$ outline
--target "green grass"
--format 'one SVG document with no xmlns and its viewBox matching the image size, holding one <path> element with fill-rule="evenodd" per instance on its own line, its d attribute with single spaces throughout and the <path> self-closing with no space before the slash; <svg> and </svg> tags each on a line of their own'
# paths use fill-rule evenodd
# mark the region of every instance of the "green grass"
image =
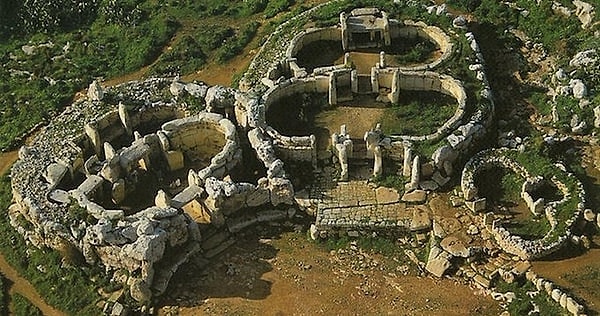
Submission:
<svg viewBox="0 0 600 316">
<path fill-rule="evenodd" d="M 16 269 L 22 276 L 29 280 L 32 284 L 49 304 L 65 312 L 75 315 L 96 315 L 100 312 L 95 305 L 100 298 L 97 292 L 97 288 L 109 283 L 98 276 L 104 273 L 100 267 L 92 268 L 87 266 L 77 267 L 62 266 L 63 256 L 56 251 L 46 249 L 28 248 L 23 239 L 9 224 L 6 212 L 11 200 L 10 179 L 4 175 L 0 180 L 0 221 L 0 251 L 10 265 Z M 47 272 L 42 273 L 38 270 L 38 266 L 43 266 Z"/>
<path fill-rule="evenodd" d="M 407 181 L 405 177 L 394 174 L 385 174 L 383 175 L 378 177 L 374 179 L 374 182 L 381 186 L 396 189 L 401 196 L 404 192 L 404 186 Z"/>
<path fill-rule="evenodd" d="M 4 276 L 0 274 L 0 315 L 7 315 L 8 313 L 8 288 L 7 281 Z"/>
<path fill-rule="evenodd" d="M 402 90 L 400 93 L 400 102 L 386 109 L 381 123 L 385 134 L 398 135 L 406 135 L 419 136 L 432 134 L 455 114 L 458 106 L 455 99 L 444 94 L 432 92 L 423 92 Z"/>
<path fill-rule="evenodd" d="M 516 297 L 508 306 L 507 309 L 511 315 L 527 315 L 529 311 L 533 310 L 532 302 L 539 307 L 540 312 L 539 315 L 567 315 L 568 313 L 557 304 L 545 291 L 541 291 L 531 299 L 527 294 L 527 292 L 537 291 L 534 285 L 528 281 L 515 282 L 510 284 L 502 281 L 499 281 L 496 285 L 496 291 L 503 293 L 510 292 L 515 293 Z"/>
<path fill-rule="evenodd" d="M 44 314 L 40 310 L 23 296 L 17 293 L 13 293 L 11 298 L 14 315 L 41 316 Z"/>
</svg>

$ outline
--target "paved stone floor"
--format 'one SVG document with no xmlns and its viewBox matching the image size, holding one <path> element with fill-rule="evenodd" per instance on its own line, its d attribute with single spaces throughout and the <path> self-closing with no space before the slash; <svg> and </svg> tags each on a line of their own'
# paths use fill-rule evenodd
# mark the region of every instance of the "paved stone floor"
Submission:
<svg viewBox="0 0 600 316">
<path fill-rule="evenodd" d="M 310 196 L 312 203 L 317 206 L 317 216 L 316 223 L 317 227 L 354 227 L 358 228 L 409 227 L 415 210 L 407 207 L 405 203 L 401 202 L 398 192 L 392 189 L 377 187 L 366 180 L 365 171 L 360 169 L 352 171 L 350 176 L 351 180 L 347 182 L 335 182 L 335 171 L 330 168 L 324 168 L 316 184 L 311 189 Z"/>
</svg>

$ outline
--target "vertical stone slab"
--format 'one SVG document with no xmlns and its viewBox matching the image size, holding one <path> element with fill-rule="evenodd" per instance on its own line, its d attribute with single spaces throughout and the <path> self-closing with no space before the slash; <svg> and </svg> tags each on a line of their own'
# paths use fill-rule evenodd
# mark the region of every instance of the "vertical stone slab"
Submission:
<svg viewBox="0 0 600 316">
<path fill-rule="evenodd" d="M 102 149 L 102 144 L 99 131 L 94 127 L 90 124 L 89 123 L 84 126 L 84 130 L 86 134 L 90 140 L 94 148 L 95 153 L 99 156 L 103 154 Z"/>
<path fill-rule="evenodd" d="M 356 70 L 352 70 L 351 75 L 351 92 L 357 94 L 359 91 L 359 84 L 358 73 Z"/>
<path fill-rule="evenodd" d="M 337 95 L 336 78 L 334 73 L 332 72 L 329 76 L 329 105 L 336 105 L 337 103 Z"/>
<path fill-rule="evenodd" d="M 118 109 L 118 111 L 119 117 L 123 126 L 125 130 L 128 135 L 132 135 L 133 129 L 132 130 L 132 125 L 129 114 L 125 106 L 122 102 L 119 102 Z"/>
<path fill-rule="evenodd" d="M 405 144 L 404 147 L 404 151 L 403 172 L 403 176 L 406 177 L 410 177 L 411 175 L 412 152 L 412 149 L 409 144 Z"/>
<path fill-rule="evenodd" d="M 379 81 L 378 77 L 379 73 L 376 67 L 372 67 L 374 68 L 371 68 L 371 78 L 372 92 L 375 93 L 379 93 Z"/>
<path fill-rule="evenodd" d="M 412 165 L 411 176 L 411 182 L 410 180 L 411 187 L 415 188 L 419 186 L 418 185 L 420 181 L 420 158 L 418 155 L 414 157 Z"/>
</svg>

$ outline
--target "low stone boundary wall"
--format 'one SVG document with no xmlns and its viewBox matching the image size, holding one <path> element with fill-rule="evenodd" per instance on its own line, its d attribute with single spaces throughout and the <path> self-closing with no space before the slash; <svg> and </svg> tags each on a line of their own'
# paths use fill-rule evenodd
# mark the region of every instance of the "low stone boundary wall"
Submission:
<svg viewBox="0 0 600 316">
<path fill-rule="evenodd" d="M 486 223 L 489 230 L 494 236 L 499 245 L 507 252 L 528 260 L 539 258 L 552 253 L 564 245 L 571 235 L 571 227 L 583 212 L 585 207 L 585 193 L 580 182 L 576 181 L 576 192 L 571 192 L 568 186 L 554 176 L 551 180 L 562 192 L 563 198 L 559 201 L 554 201 L 547 204 L 544 213 L 550 224 L 551 228 L 543 238 L 535 240 L 526 240 L 519 236 L 513 235 L 505 228 L 501 224 L 500 220 L 494 220 L 492 215 L 487 216 Z M 529 182 L 535 182 L 536 178 L 529 173 L 526 168 L 509 156 L 510 150 L 487 150 L 479 153 L 466 164 L 461 177 L 461 187 L 467 205 L 474 211 L 485 210 L 485 199 L 479 199 L 474 180 L 477 174 L 483 170 L 496 166 L 508 169 L 518 174 Z M 571 199 L 576 199 L 577 203 L 574 210 L 560 210 L 563 212 L 567 211 L 571 213 L 570 217 L 562 224 L 557 218 L 557 212 L 571 201 Z M 566 177 L 575 177 L 567 173 Z"/>
</svg>

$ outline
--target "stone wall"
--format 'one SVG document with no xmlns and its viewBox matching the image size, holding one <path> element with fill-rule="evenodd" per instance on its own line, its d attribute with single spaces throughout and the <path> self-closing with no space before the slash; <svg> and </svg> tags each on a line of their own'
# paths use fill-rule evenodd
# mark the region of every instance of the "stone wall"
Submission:
<svg viewBox="0 0 600 316">
<path fill-rule="evenodd" d="M 507 252 L 528 260 L 539 258 L 552 253 L 560 248 L 568 241 L 571 234 L 571 228 L 583 212 L 585 208 L 585 193 L 582 185 L 578 180 L 575 188 L 570 188 L 556 177 L 550 179 L 561 192 L 563 197 L 560 201 L 548 202 L 543 212 L 552 227 L 543 238 L 535 240 L 526 240 L 519 236 L 513 235 L 505 228 L 501 224 L 500 220 L 494 220 L 492 213 L 487 217 L 487 227 L 501 247 Z M 482 171 L 494 167 L 499 167 L 508 169 L 532 183 L 540 180 L 532 175 L 526 168 L 510 157 L 510 150 L 487 150 L 476 154 L 466 165 L 461 176 L 461 188 L 468 207 L 475 211 L 485 210 L 485 199 L 481 199 L 478 195 L 478 191 L 475 185 L 475 178 Z M 559 222 L 556 213 L 560 212 L 568 212 L 569 218 L 564 222 Z M 575 209 L 563 209 L 573 199 L 577 200 Z M 575 177 L 567 173 L 566 177 Z M 524 184 L 524 189 L 530 186 Z"/>
<path fill-rule="evenodd" d="M 156 198 L 155 205 L 131 215 L 119 209 L 107 209 L 101 205 L 102 196 L 119 201 L 137 185 L 134 174 L 139 171 L 169 166 L 179 150 L 181 168 L 184 154 L 192 158 L 200 152 L 213 156 L 208 167 L 198 172 L 192 171 L 190 189 L 184 192 L 194 199 L 199 197 L 202 189 L 196 186 L 204 179 L 229 172 L 242 159 L 235 126 L 219 114 L 203 113 L 163 124 L 159 132 L 141 135 L 133 129 L 158 127 L 166 120 L 192 111 L 179 104 L 162 101 L 149 91 L 158 91 L 171 81 L 164 79 L 150 79 L 144 82 L 134 82 L 107 89 L 105 94 L 122 101 L 137 100 L 136 105 L 126 108 L 121 104 L 117 105 L 80 100 L 69 107 L 48 126 L 34 138 L 31 145 L 22 148 L 11 174 L 15 204 L 11 206 L 9 214 L 11 224 L 24 236 L 27 242 L 39 247 L 45 246 L 60 249 L 67 243 L 80 250 L 89 263 L 102 264 L 110 273 L 125 269 L 130 276 L 124 280 L 129 286 L 132 297 L 142 303 L 148 303 L 154 295 L 159 295 L 164 291 L 173 272 L 192 254 L 199 251 L 200 232 L 196 223 L 181 207 L 181 197 L 173 203 L 160 191 Z M 113 148 L 109 141 L 122 136 L 130 137 L 131 143 L 121 148 Z M 204 142 L 206 133 L 223 133 L 221 140 L 211 145 Z M 90 147 L 98 148 L 98 155 L 93 154 Z M 129 130 L 134 135 L 123 135 Z"/>
<path fill-rule="evenodd" d="M 341 29 L 337 27 L 327 27 L 325 28 L 315 28 L 304 30 L 297 34 L 295 36 L 290 43 L 286 51 L 285 56 L 289 59 L 297 57 L 298 52 L 304 47 L 314 42 L 321 41 L 337 41 L 341 43 L 342 38 Z"/>
<path fill-rule="evenodd" d="M 422 22 L 407 21 L 399 22 L 392 20 L 394 22 L 390 24 L 390 33 L 392 41 L 399 40 L 402 38 L 413 38 L 420 37 L 436 44 L 439 48 L 441 52 L 441 56 L 433 61 L 424 64 L 408 67 L 399 67 L 403 70 L 408 71 L 415 71 L 433 69 L 446 60 L 452 55 L 454 47 L 451 38 L 442 30 L 435 26 L 429 26 Z"/>
</svg>

